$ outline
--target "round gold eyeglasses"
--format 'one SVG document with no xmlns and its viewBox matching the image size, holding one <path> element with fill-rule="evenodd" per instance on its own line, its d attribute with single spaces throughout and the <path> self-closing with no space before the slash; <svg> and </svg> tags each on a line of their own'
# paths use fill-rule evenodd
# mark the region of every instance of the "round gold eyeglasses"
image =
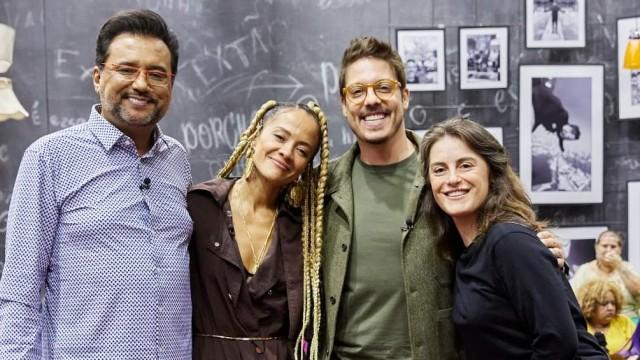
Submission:
<svg viewBox="0 0 640 360">
<path fill-rule="evenodd" d="M 358 83 L 354 83 L 342 89 L 343 95 L 348 101 L 355 105 L 359 105 L 363 103 L 367 96 L 369 87 L 373 89 L 376 96 L 381 100 L 387 100 L 392 97 L 396 89 L 401 87 L 401 83 L 399 81 L 391 79 L 382 79 L 370 84 Z"/>
</svg>

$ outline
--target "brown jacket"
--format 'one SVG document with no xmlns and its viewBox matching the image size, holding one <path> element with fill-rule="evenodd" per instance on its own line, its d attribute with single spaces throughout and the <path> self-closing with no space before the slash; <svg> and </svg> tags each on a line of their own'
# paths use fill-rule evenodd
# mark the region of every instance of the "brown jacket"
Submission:
<svg viewBox="0 0 640 360">
<path fill-rule="evenodd" d="M 249 275 L 242 264 L 234 233 L 232 217 L 227 196 L 235 180 L 213 179 L 193 187 L 187 195 L 188 209 L 194 223 L 194 229 L 189 249 L 191 258 L 191 280 L 193 309 L 193 359 L 242 359 L 246 358 L 291 359 L 292 346 L 300 331 L 302 311 L 302 255 L 300 239 L 301 227 L 300 212 L 282 202 L 277 220 L 274 238 L 263 263 L 256 274 L 248 281 Z M 235 337 L 281 337 L 281 340 L 257 341 L 228 340 L 199 336 L 195 334 L 211 334 Z"/>
</svg>

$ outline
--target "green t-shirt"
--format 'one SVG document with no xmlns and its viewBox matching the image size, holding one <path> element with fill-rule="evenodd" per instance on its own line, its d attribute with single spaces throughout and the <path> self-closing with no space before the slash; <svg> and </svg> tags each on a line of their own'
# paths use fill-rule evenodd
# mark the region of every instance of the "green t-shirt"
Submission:
<svg viewBox="0 0 640 360">
<path fill-rule="evenodd" d="M 352 171 L 352 182 L 354 202 L 354 229 L 347 272 L 340 304 L 334 349 L 334 357 L 340 359 L 411 359 L 411 351 L 408 326 L 408 316 L 402 270 L 401 246 L 402 238 L 402 227 L 405 223 L 409 198 L 418 163 L 417 154 L 415 153 L 408 158 L 398 163 L 386 166 L 369 166 L 356 159 Z"/>
</svg>

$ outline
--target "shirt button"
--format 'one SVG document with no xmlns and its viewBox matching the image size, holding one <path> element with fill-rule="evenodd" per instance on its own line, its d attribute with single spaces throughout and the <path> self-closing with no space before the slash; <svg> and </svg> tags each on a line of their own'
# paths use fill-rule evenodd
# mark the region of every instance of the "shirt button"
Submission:
<svg viewBox="0 0 640 360">
<path fill-rule="evenodd" d="M 214 247 L 219 247 L 220 245 L 220 243 L 218 242 L 214 242 Z"/>
<path fill-rule="evenodd" d="M 336 301 L 335 297 L 331 296 L 330 299 L 330 303 L 333 305 L 335 305 Z"/>
<path fill-rule="evenodd" d="M 267 293 L 268 295 L 272 295 L 273 292 L 272 289 L 269 289 Z"/>
<path fill-rule="evenodd" d="M 342 247 L 342 251 L 345 252 L 347 251 L 348 247 L 346 244 L 342 244 L 341 247 Z"/>
<path fill-rule="evenodd" d="M 232 300 L 232 297 L 231 293 L 228 293 L 228 296 L 229 300 Z"/>
</svg>

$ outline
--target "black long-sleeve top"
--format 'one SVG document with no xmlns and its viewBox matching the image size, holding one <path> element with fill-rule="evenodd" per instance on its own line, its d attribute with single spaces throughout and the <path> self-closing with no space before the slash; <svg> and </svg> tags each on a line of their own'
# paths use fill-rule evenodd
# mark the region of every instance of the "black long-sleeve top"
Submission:
<svg viewBox="0 0 640 360">
<path fill-rule="evenodd" d="M 551 359 L 555 360 L 570 359 L 607 359 L 606 353 L 586 330 L 586 325 L 578 304 L 568 283 L 558 267 L 556 260 L 530 229 L 514 223 L 500 223 L 492 226 L 485 237 L 466 248 L 457 260 L 454 293 L 454 306 L 453 319 L 468 360 L 479 359 Z"/>
</svg>

